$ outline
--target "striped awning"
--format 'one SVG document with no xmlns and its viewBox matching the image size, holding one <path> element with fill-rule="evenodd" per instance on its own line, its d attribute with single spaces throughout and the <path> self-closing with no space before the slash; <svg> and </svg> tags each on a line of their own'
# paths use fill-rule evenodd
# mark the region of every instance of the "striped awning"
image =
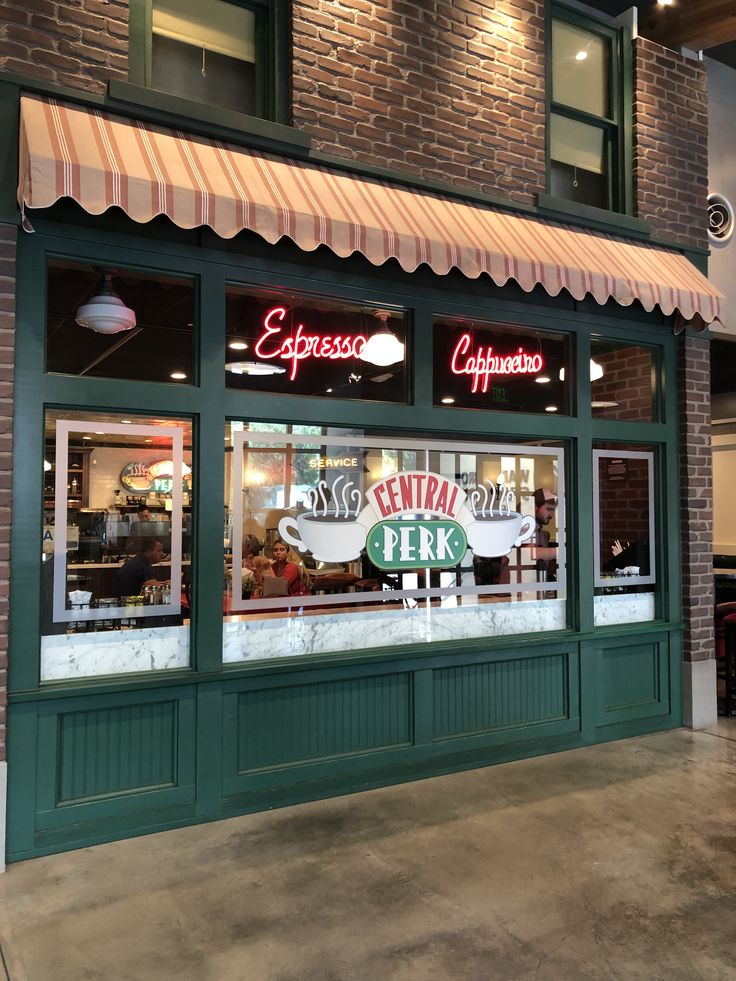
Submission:
<svg viewBox="0 0 736 981">
<path fill-rule="evenodd" d="M 163 214 L 181 228 L 208 226 L 225 239 L 247 229 L 274 243 L 286 236 L 307 252 L 324 245 L 343 258 L 357 252 L 377 266 L 394 257 L 408 273 L 424 263 L 440 276 L 455 268 L 471 279 L 486 273 L 499 287 L 514 279 L 527 293 L 541 285 L 551 296 L 565 290 L 579 301 L 589 294 L 602 305 L 612 298 L 623 306 L 639 300 L 648 312 L 658 305 L 665 314 L 679 313 L 681 319 L 702 326 L 718 318 L 721 295 L 687 259 L 677 252 L 518 214 L 298 160 L 244 148 L 96 110 L 40 97 L 22 96 L 19 200 L 23 208 L 47 208 L 63 196 L 72 198 L 91 214 L 99 214 L 116 205 L 139 223 Z"/>
</svg>

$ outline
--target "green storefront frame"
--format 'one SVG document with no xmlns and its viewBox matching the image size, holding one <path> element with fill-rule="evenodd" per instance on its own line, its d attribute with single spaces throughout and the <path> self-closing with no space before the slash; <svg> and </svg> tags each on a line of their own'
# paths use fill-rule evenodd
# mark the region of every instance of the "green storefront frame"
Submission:
<svg viewBox="0 0 736 981">
<path fill-rule="evenodd" d="M 362 259 L 341 260 L 326 254 L 305 255 L 290 245 L 269 246 L 249 235 L 226 244 L 207 231 L 183 233 L 160 221 L 142 231 L 125 218 L 90 218 L 62 205 L 50 216 L 34 219 L 35 235 L 22 235 L 19 243 L 14 446 L 22 448 L 14 467 L 9 716 L 8 859 L 12 861 L 113 839 L 671 727 L 681 724 L 680 548 L 667 529 L 679 527 L 676 342 L 667 318 L 538 293 L 528 296 L 512 285 L 500 290 L 488 281 L 372 267 Z M 541 437 L 565 442 L 568 528 L 568 629 L 548 634 L 478 639 L 222 667 L 222 589 L 223 427 L 228 418 L 350 426 L 455 437 Z M 43 408 L 146 412 L 193 418 L 195 435 L 194 586 L 197 601 L 192 620 L 192 666 L 186 670 L 39 684 L 40 552 L 26 546 L 39 538 L 43 490 Z M 322 294 L 351 301 L 404 306 L 413 318 L 414 358 L 410 404 L 401 405 L 255 395 L 225 388 L 225 286 L 231 281 Z M 45 375 L 45 266 L 49 257 L 193 277 L 199 304 L 196 385 L 184 386 Z M 492 319 L 572 334 L 576 412 L 568 417 L 468 411 L 432 406 L 432 317 L 437 314 Z M 657 621 L 594 629 L 592 523 L 592 445 L 601 441 L 654 446 L 658 461 L 656 508 L 658 554 Z M 592 419 L 588 366 L 593 337 L 647 344 L 656 350 L 658 421 L 647 423 Z M 167 732 L 165 753 L 139 767 L 140 783 L 115 786 L 109 747 L 143 761 L 151 727 Z M 342 715 L 372 721 L 347 724 L 316 752 L 309 749 L 309 733 L 345 705 L 366 710 Z M 491 712 L 489 694 L 501 691 L 507 703 Z M 480 695 L 473 701 L 462 698 L 469 686 Z"/>
</svg>

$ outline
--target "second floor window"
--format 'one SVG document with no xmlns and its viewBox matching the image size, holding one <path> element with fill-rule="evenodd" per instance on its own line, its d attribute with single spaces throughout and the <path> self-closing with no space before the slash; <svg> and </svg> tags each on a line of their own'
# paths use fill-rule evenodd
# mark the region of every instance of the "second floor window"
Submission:
<svg viewBox="0 0 736 981">
<path fill-rule="evenodd" d="M 151 10 L 151 47 L 150 80 L 153 88 L 179 97 L 252 115 L 266 115 L 266 89 L 268 82 L 267 45 L 261 42 L 269 30 L 270 5 L 261 2 L 241 3 L 232 0 L 153 0 Z"/>
<path fill-rule="evenodd" d="M 622 210 L 621 124 L 619 62 L 619 37 L 616 31 L 601 25 L 560 14 L 553 18 L 551 34 L 551 99 L 548 144 L 550 167 L 550 193 L 561 198 L 609 210 Z"/>
</svg>

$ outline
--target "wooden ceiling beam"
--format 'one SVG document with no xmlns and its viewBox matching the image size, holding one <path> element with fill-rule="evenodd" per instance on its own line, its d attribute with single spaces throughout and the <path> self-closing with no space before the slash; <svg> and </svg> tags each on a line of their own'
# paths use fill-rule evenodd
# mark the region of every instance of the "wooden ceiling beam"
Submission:
<svg viewBox="0 0 736 981">
<path fill-rule="evenodd" d="M 704 50 L 717 45 L 736 41 L 736 0 L 675 0 L 675 5 L 667 7 L 658 7 L 650 14 L 642 18 L 640 29 L 641 34 L 665 46 L 672 47 L 684 46 L 696 50 Z"/>
</svg>

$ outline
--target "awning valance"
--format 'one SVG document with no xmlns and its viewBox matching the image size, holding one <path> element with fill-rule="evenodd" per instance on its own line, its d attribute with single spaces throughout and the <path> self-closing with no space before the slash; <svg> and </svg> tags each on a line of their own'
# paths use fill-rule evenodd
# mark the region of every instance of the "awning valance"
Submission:
<svg viewBox="0 0 736 981">
<path fill-rule="evenodd" d="M 74 198 L 88 213 L 99 214 L 116 205 L 140 223 L 162 214 L 182 228 L 209 226 L 224 239 L 248 229 L 274 244 L 285 235 L 307 252 L 324 245 L 343 258 L 357 251 L 377 266 L 394 257 L 408 273 L 424 263 L 440 276 L 455 267 L 471 279 L 486 273 L 500 287 L 513 278 L 527 293 L 540 284 L 553 297 L 564 289 L 579 301 L 590 293 L 600 305 L 612 298 L 623 306 L 639 300 L 647 311 L 658 305 L 665 314 L 677 313 L 701 326 L 718 318 L 721 295 L 687 259 L 677 252 L 505 211 L 293 159 L 234 146 L 101 111 L 34 96 L 22 96 L 19 201 L 27 208 L 46 208 L 62 197 Z"/>
</svg>

